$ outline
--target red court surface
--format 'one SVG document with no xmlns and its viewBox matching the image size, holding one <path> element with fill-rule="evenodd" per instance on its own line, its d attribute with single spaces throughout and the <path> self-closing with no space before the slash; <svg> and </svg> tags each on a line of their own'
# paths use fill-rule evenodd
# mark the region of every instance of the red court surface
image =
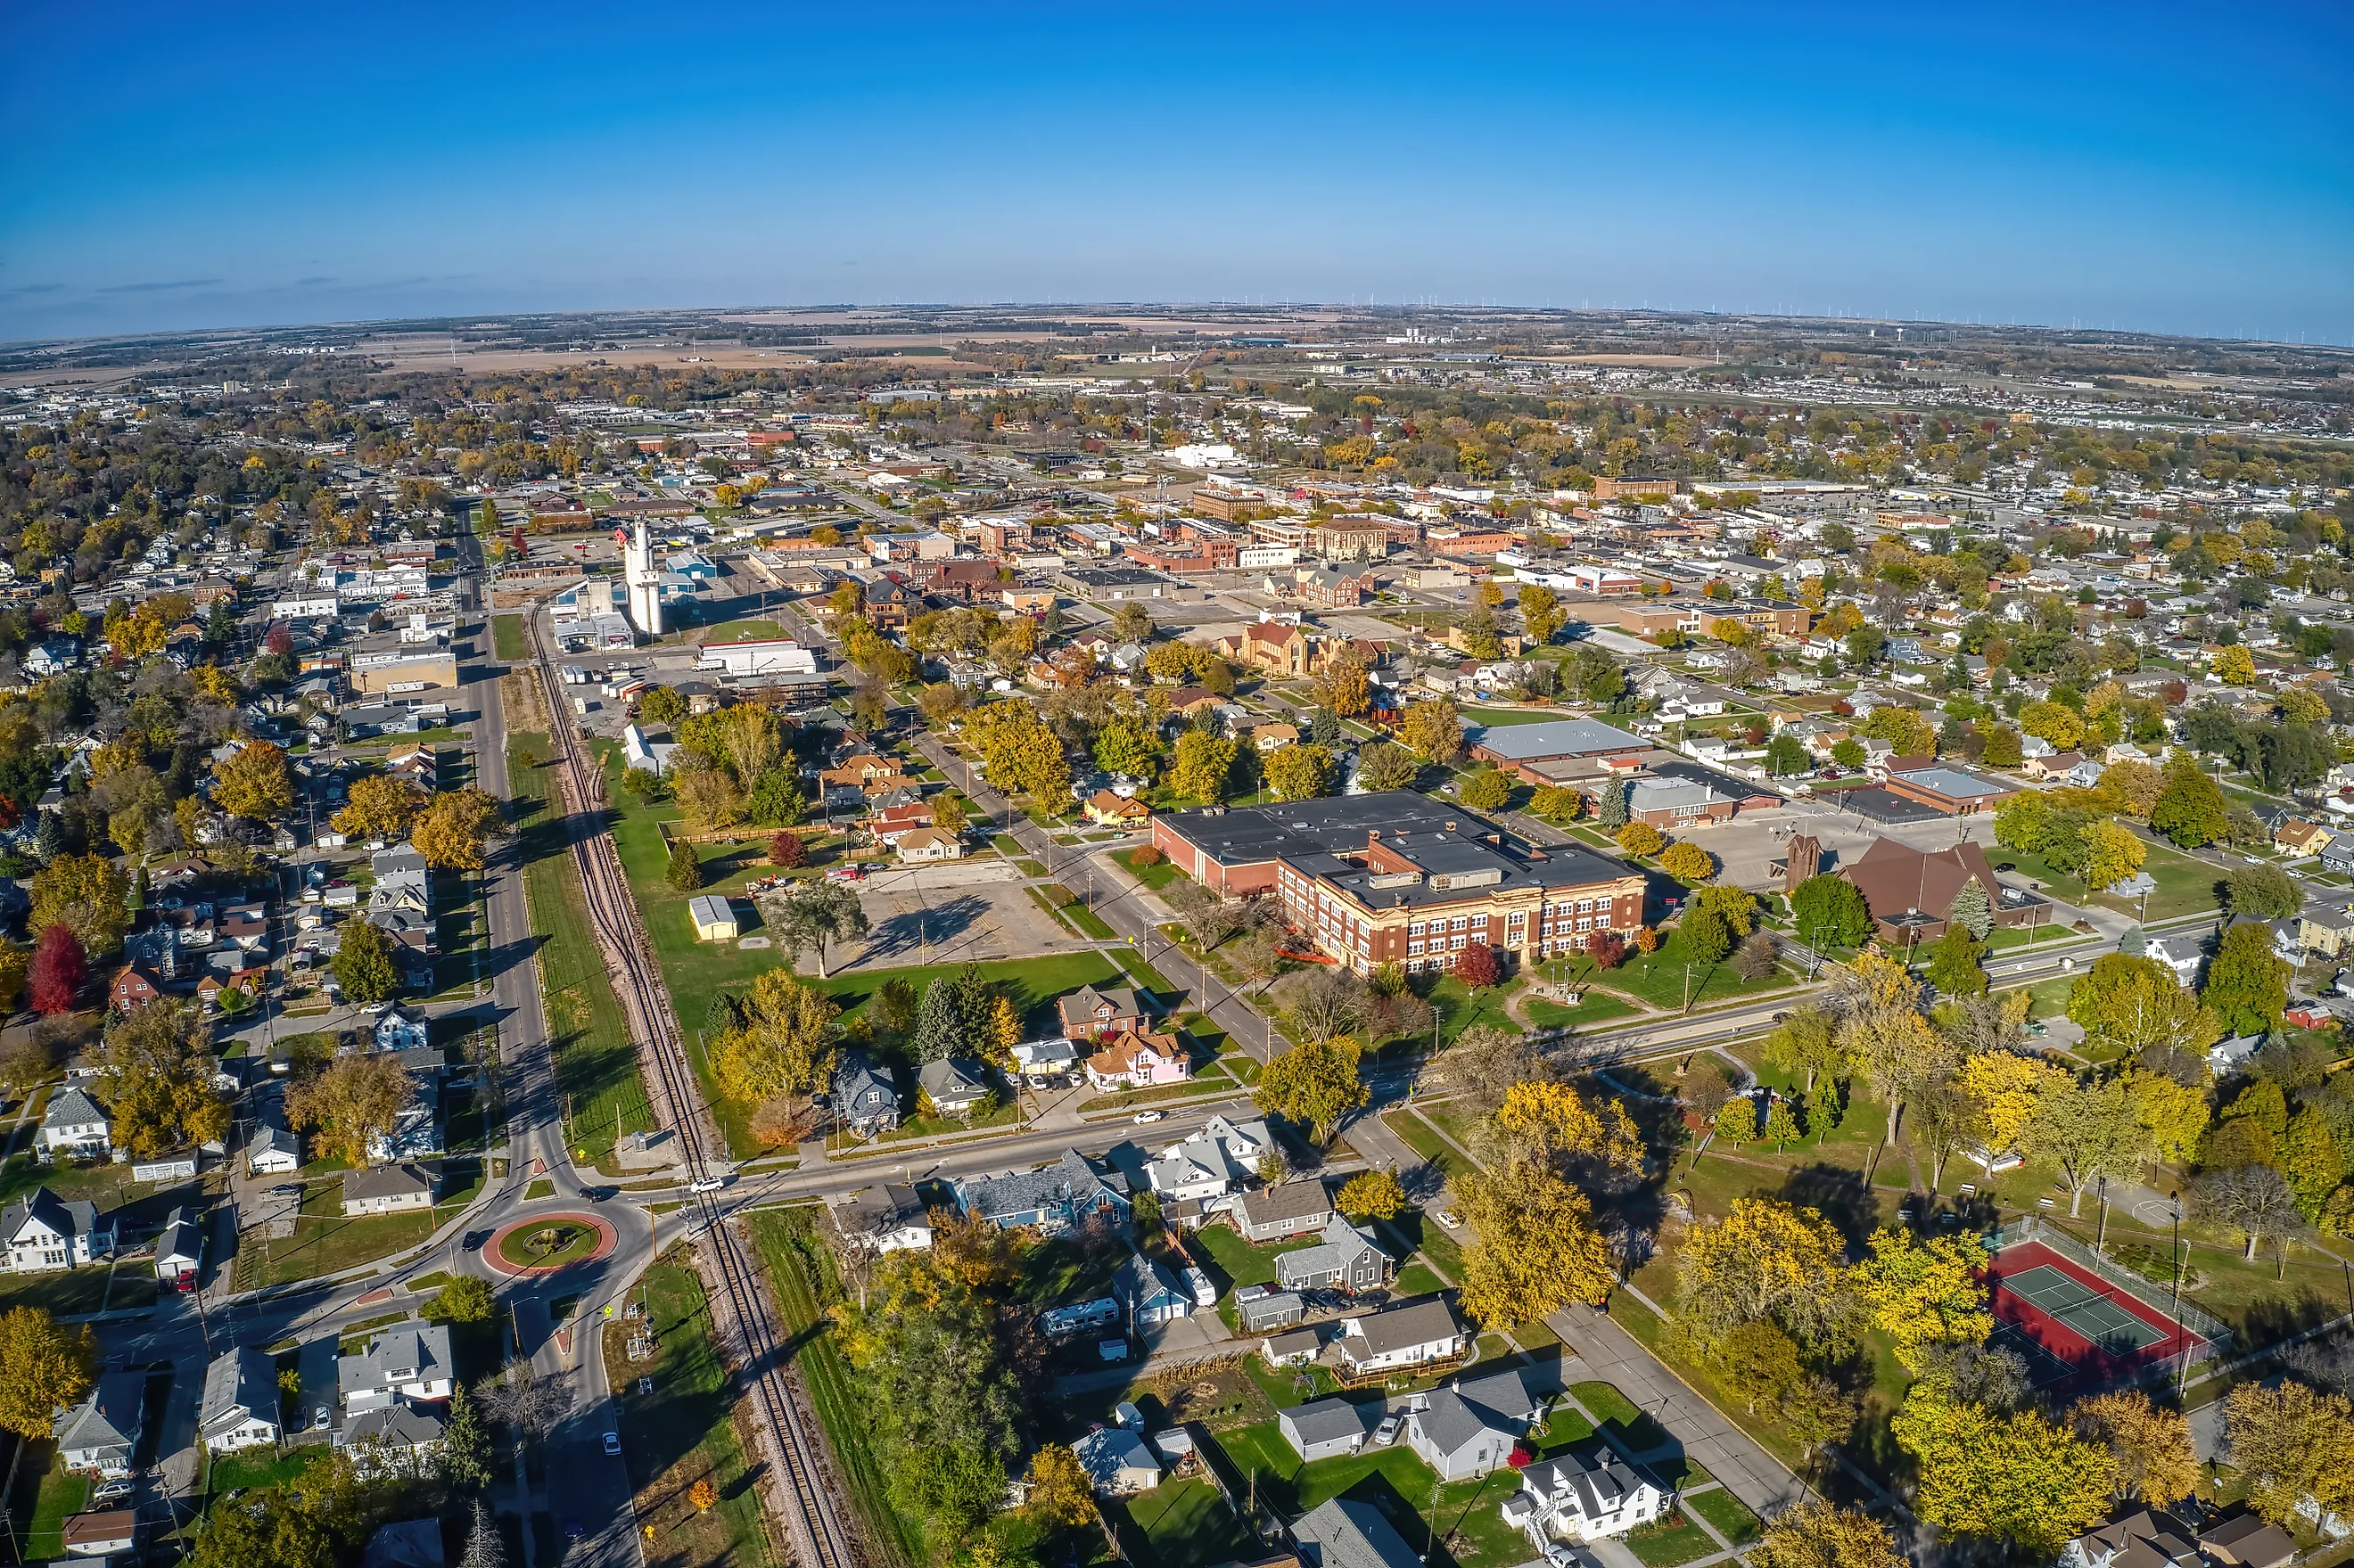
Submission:
<svg viewBox="0 0 2354 1568">
<path fill-rule="evenodd" d="M 2007 1340 L 2027 1356 L 2038 1387 L 2071 1381 L 2086 1389 L 2115 1382 L 2151 1363 L 2203 1347 L 2204 1339 L 2156 1308 L 2039 1242 L 2022 1242 L 1995 1253 L 1987 1272 L 1999 1342 Z M 2073 1301 L 2049 1311 L 2031 1296 L 2073 1295 Z M 2102 1322 L 2116 1327 L 2108 1347 L 2095 1339 Z"/>
</svg>

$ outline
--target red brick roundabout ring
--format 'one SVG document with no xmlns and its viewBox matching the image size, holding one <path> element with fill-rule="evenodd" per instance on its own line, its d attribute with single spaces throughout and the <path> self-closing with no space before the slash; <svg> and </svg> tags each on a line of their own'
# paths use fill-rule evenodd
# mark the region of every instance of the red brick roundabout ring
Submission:
<svg viewBox="0 0 2354 1568">
<path fill-rule="evenodd" d="M 566 1269 L 600 1261 L 612 1254 L 618 1239 L 615 1225 L 598 1216 L 581 1213 L 557 1212 L 513 1222 L 495 1230 L 481 1248 L 480 1256 L 494 1271 L 511 1277 L 548 1276 Z M 593 1229 L 599 1236 L 590 1252 L 548 1266 L 517 1264 L 503 1256 L 502 1246 L 512 1236 L 558 1224 Z"/>
</svg>

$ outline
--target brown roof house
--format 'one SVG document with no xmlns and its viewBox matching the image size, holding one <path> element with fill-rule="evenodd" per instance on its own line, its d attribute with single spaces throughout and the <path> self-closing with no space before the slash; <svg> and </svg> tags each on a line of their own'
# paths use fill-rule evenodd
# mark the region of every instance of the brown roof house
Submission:
<svg viewBox="0 0 2354 1568">
<path fill-rule="evenodd" d="M 1995 925 L 2009 927 L 2030 924 L 2047 905 L 2033 895 L 1999 884 L 1980 845 L 1969 842 L 1927 853 L 1892 839 L 1876 839 L 1861 857 L 1834 873 L 1863 892 L 1882 941 L 1897 947 L 1935 941 L 1944 934 L 1956 896 L 1974 880 L 1984 893 Z"/>
<path fill-rule="evenodd" d="M 1089 821 L 1099 825 L 1119 826 L 1143 822 L 1150 817 L 1150 808 L 1140 800 L 1118 795 L 1109 789 L 1102 789 L 1084 802 L 1083 809 Z"/>
<path fill-rule="evenodd" d="M 1140 1030 L 1146 1021 L 1140 995 L 1130 988 L 1110 988 L 1100 991 L 1092 986 L 1087 986 L 1057 1000 L 1058 1015 L 1067 1039 L 1094 1039 Z"/>
</svg>

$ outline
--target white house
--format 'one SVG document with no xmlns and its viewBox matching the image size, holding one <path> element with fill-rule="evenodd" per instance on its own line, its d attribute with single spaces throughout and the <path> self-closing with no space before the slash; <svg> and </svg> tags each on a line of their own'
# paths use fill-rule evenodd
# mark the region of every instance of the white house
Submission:
<svg viewBox="0 0 2354 1568">
<path fill-rule="evenodd" d="M 345 1216 L 376 1214 L 416 1209 L 431 1209 L 433 1202 L 433 1178 L 414 1165 L 399 1164 L 348 1172 L 344 1179 L 341 1210 Z"/>
<path fill-rule="evenodd" d="M 346 1410 L 355 1414 L 387 1407 L 401 1399 L 437 1400 L 450 1396 L 454 1376 L 450 1329 L 445 1325 L 406 1324 L 386 1330 L 372 1337 L 364 1353 L 338 1357 L 338 1385 Z"/>
<path fill-rule="evenodd" d="M 896 845 L 897 857 L 904 863 L 922 863 L 961 859 L 964 853 L 964 846 L 959 835 L 931 827 L 923 827 L 901 835 Z"/>
<path fill-rule="evenodd" d="M 1548 1538 L 1585 1542 L 1623 1533 L 1661 1514 L 1669 1499 L 1656 1482 L 1604 1446 L 1588 1453 L 1571 1451 L 1522 1470 L 1522 1489 L 1504 1500 L 1501 1510 L 1505 1523 L 1525 1531 L 1541 1548 Z"/>
<path fill-rule="evenodd" d="M 1139 1433 L 1121 1426 L 1106 1426 L 1088 1432 L 1073 1445 L 1073 1451 L 1089 1476 L 1093 1490 L 1100 1494 L 1121 1495 L 1148 1490 L 1159 1484 L 1161 1475 L 1161 1462 Z"/>
<path fill-rule="evenodd" d="M 375 1048 L 378 1051 L 399 1051 L 420 1048 L 428 1045 L 429 1038 L 426 1020 L 420 1015 L 412 1015 L 395 1005 L 378 1017 L 374 1032 Z"/>
<path fill-rule="evenodd" d="M 1357 1377 L 1459 1357 L 1468 1344 L 1466 1333 L 1444 1298 L 1432 1296 L 1345 1320 L 1336 1351 L 1351 1375 Z"/>
<path fill-rule="evenodd" d="M 33 1272 L 67 1268 L 89 1264 L 113 1252 L 116 1239 L 116 1225 L 111 1218 L 101 1219 L 94 1204 L 87 1201 L 63 1202 L 44 1187 L 37 1187 L 21 1200 L 0 1211 L 0 1266 L 11 1272 Z"/>
<path fill-rule="evenodd" d="M 1264 1119 L 1237 1124 L 1220 1115 L 1182 1141 L 1169 1146 L 1145 1170 L 1151 1187 L 1167 1202 L 1225 1195 L 1255 1179 L 1259 1163 L 1275 1146 Z"/>
<path fill-rule="evenodd" d="M 884 1182 L 860 1188 L 842 1197 L 828 1199 L 828 1209 L 843 1236 L 867 1244 L 879 1252 L 929 1247 L 933 1234 L 928 1213 L 911 1184 Z"/>
<path fill-rule="evenodd" d="M 301 1166 L 301 1137 L 286 1126 L 281 1101 L 273 1100 L 260 1107 L 246 1152 L 249 1175 L 272 1175 L 293 1174 Z"/>
<path fill-rule="evenodd" d="M 336 1442 L 353 1459 L 355 1471 L 363 1477 L 384 1475 L 422 1476 L 428 1473 L 444 1436 L 445 1421 L 431 1410 L 404 1403 L 396 1403 L 356 1414 L 335 1433 Z"/>
<path fill-rule="evenodd" d="M 200 1435 L 208 1452 L 217 1453 L 279 1441 L 281 1430 L 279 1419 L 280 1395 L 271 1358 L 258 1347 L 241 1346 L 217 1357 L 207 1369 L 200 1408 Z"/>
<path fill-rule="evenodd" d="M 108 1479 L 120 1478 L 130 1475 L 132 1451 L 141 1429 L 146 1374 L 143 1370 L 101 1373 L 80 1404 L 57 1414 L 52 1422 L 61 1464 L 69 1470 L 93 1472 Z"/>
<path fill-rule="evenodd" d="M 105 1113 L 85 1091 L 69 1086 L 57 1091 L 48 1102 L 40 1130 L 41 1149 L 53 1155 L 59 1151 L 87 1157 L 104 1156 L 111 1148 L 111 1124 Z"/>
</svg>

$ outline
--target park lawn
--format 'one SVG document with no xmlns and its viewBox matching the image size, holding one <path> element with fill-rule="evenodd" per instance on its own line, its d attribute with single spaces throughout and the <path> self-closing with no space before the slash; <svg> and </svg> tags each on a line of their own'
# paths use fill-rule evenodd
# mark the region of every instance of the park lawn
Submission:
<svg viewBox="0 0 2354 1568">
<path fill-rule="evenodd" d="M 1493 727 L 1554 721 L 1565 717 L 1564 714 L 1557 711 L 1529 711 L 1487 707 L 1468 706 L 1458 709 L 1458 714 L 1466 725 Z"/>
<path fill-rule="evenodd" d="M 1667 932 L 1659 948 L 1650 955 L 1630 954 L 1625 963 L 1600 977 L 1600 983 L 1630 994 L 1656 1007 L 1673 1011 L 1687 1006 L 1687 960 L 1681 929 Z M 1729 961 L 1710 965 L 1692 964 L 1690 968 L 1689 1004 L 1692 1006 L 1766 994 L 1792 985 L 1792 977 L 1779 968 L 1757 980 L 1744 980 L 1730 968 Z"/>
<path fill-rule="evenodd" d="M 638 1285 L 657 1349 L 652 1361 L 631 1362 L 626 1350 L 635 1324 L 611 1321 L 603 1330 L 603 1350 L 610 1382 L 622 1404 L 623 1455 L 637 1498 L 635 1517 L 652 1529 L 642 1554 L 650 1568 L 758 1568 L 782 1561 L 768 1534 L 756 1477 L 735 1424 L 729 1376 L 711 1337 L 709 1308 L 700 1278 L 681 1262 L 665 1262 L 648 1267 Z M 718 1491 L 718 1502 L 707 1511 L 695 1510 L 687 1494 L 696 1481 L 708 1478 Z M 652 1378 L 654 1394 L 638 1393 L 640 1378 Z"/>
<path fill-rule="evenodd" d="M 1319 1238 L 1312 1235 L 1265 1245 L 1254 1245 L 1233 1229 L 1222 1225 L 1204 1227 L 1193 1233 L 1193 1239 L 1215 1266 L 1213 1281 L 1224 1277 L 1221 1297 L 1247 1285 L 1272 1285 L 1277 1276 L 1277 1259 L 1283 1254 L 1319 1245 Z"/>
<path fill-rule="evenodd" d="M 2217 889 L 2225 874 L 2218 868 L 2144 836 L 2140 840 L 2147 854 L 2143 868 L 2158 885 L 2147 900 L 2146 913 L 2141 900 L 2104 893 L 2084 894 L 2083 882 L 2072 874 L 2056 870 L 2041 858 L 2003 848 L 1990 852 L 1991 858 L 2014 864 L 2016 873 L 2039 880 L 2058 896 L 2075 904 L 2092 903 L 2153 923 L 2212 910 L 2219 906 Z"/>
<path fill-rule="evenodd" d="M 1509 1015 L 1508 1003 L 1523 983 L 1523 977 L 1516 975 L 1493 987 L 1481 988 L 1475 992 L 1450 973 L 1438 977 L 1422 995 L 1439 1012 L 1441 1041 L 1450 1043 L 1475 1023 L 1483 1023 L 1511 1034 L 1523 1034 L 1524 1029 Z"/>
<path fill-rule="evenodd" d="M 1681 1499 L 1684 1507 L 1704 1519 L 1734 1546 L 1744 1545 L 1760 1533 L 1760 1525 L 1756 1516 L 1734 1496 L 1720 1488 L 1713 1490 L 1687 1495 Z"/>
<path fill-rule="evenodd" d="M 1581 1002 L 1574 1006 L 1541 999 L 1527 1001 L 1522 1010 L 1531 1022 L 1543 1028 L 1573 1028 L 1634 1014 L 1638 1011 L 1633 1004 L 1598 991 L 1587 991 Z"/>
<path fill-rule="evenodd" d="M 790 635 L 780 624 L 773 620 L 748 618 L 725 622 L 707 630 L 695 641 L 704 645 L 780 639 Z"/>
<path fill-rule="evenodd" d="M 519 614 L 492 616 L 492 628 L 494 657 L 501 662 L 514 663 L 527 661 L 530 655 L 525 626 L 525 616 Z"/>
<path fill-rule="evenodd" d="M 1163 1481 L 1153 1489 L 1104 1504 L 1105 1516 L 1117 1527 L 1123 1513 L 1131 1531 L 1123 1538 L 1131 1544 L 1140 1534 L 1147 1549 L 1136 1556 L 1137 1568 L 1210 1568 L 1258 1556 L 1256 1544 L 1210 1480 L 1197 1477 Z"/>
<path fill-rule="evenodd" d="M 578 874 L 547 803 L 548 778 L 545 768 L 525 766 L 523 758 L 546 756 L 548 739 L 542 734 L 511 736 L 508 764 L 532 931 L 541 944 L 537 955 L 546 1022 L 567 1112 L 567 1143 L 597 1160 L 608 1157 L 621 1136 L 656 1127 L 626 1019 L 591 930 Z"/>
<path fill-rule="evenodd" d="M 808 1215 L 779 1209 L 752 1211 L 746 1221 L 783 1322 L 784 1354 L 796 1367 L 832 1448 L 834 1470 L 856 1513 L 877 1568 L 905 1568 L 929 1560 L 922 1521 L 896 1509 L 876 1453 L 869 1442 L 875 1426 L 856 1377 L 836 1344 L 827 1307 L 838 1293 L 831 1255 L 811 1231 Z"/>
<path fill-rule="evenodd" d="M 1141 845 L 1115 853 L 1112 857 L 1148 888 L 1158 894 L 1183 876 L 1179 868 L 1163 855 L 1153 863 L 1140 866 L 1136 863 L 1136 857 L 1145 846 Z"/>
</svg>

